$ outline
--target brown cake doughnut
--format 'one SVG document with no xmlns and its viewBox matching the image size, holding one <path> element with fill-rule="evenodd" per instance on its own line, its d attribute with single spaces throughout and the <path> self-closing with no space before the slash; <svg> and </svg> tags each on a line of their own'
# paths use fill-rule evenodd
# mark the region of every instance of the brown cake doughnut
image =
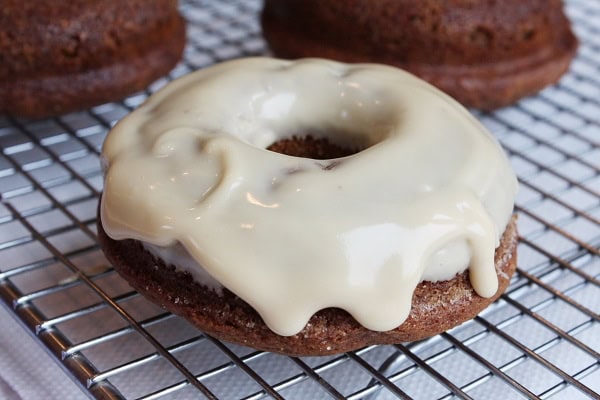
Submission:
<svg viewBox="0 0 600 400">
<path fill-rule="evenodd" d="M 475 293 L 465 272 L 448 281 L 434 282 L 421 282 L 414 292 L 411 311 L 407 320 L 396 329 L 384 332 L 371 331 L 357 323 L 347 312 L 336 308 L 324 309 L 315 314 L 302 331 L 292 336 L 280 336 L 271 331 L 252 307 L 226 289 L 221 296 L 210 289 L 195 282 L 189 273 L 178 271 L 174 265 L 168 265 L 145 250 L 140 242 L 133 240 L 114 240 L 107 236 L 98 217 L 98 237 L 104 253 L 120 275 L 128 281 L 132 287 L 163 308 L 186 319 L 201 330 L 219 339 L 263 350 L 298 356 L 314 356 L 340 353 L 375 344 L 390 344 L 420 340 L 440 333 L 471 319 L 492 303 L 505 291 L 516 268 L 517 231 L 515 217 L 509 224 L 495 253 L 495 262 L 499 284 L 498 292 L 490 298 L 483 298 Z"/>
<path fill-rule="evenodd" d="M 174 67 L 181 55 L 185 41 L 185 26 L 182 18 L 178 13 L 176 0 L 146 1 L 142 0 L 118 1 L 61 0 L 55 1 L 5 0 L 0 11 L 0 114 L 8 114 L 25 117 L 43 117 L 83 109 L 106 102 L 118 100 L 129 94 L 142 89 Z"/>
<path fill-rule="evenodd" d="M 168 265 L 145 250 L 140 242 L 133 240 L 116 241 L 106 235 L 99 217 L 98 222 L 99 241 L 107 257 L 117 270 L 135 289 L 154 302 L 169 311 L 185 318 L 201 330 L 220 339 L 268 351 L 298 356 L 309 356 L 335 354 L 375 344 L 389 344 L 421 340 L 445 331 L 471 319 L 497 299 L 505 291 L 516 268 L 516 251 L 517 243 L 516 216 L 509 224 L 495 253 L 495 262 L 499 285 L 498 291 L 493 297 L 484 298 L 475 293 L 465 272 L 448 281 L 420 283 L 414 293 L 410 315 L 406 321 L 396 329 L 385 332 L 371 331 L 357 323 L 347 312 L 336 308 L 324 309 L 315 314 L 302 331 L 292 336 L 280 336 L 271 331 L 252 307 L 228 290 L 219 295 L 213 290 L 194 281 L 189 273 L 176 270 L 178 266 Z M 319 159 L 335 158 L 356 152 L 342 148 L 324 139 L 318 140 L 308 136 L 283 140 L 273 144 L 267 149 L 289 155 Z"/>
<path fill-rule="evenodd" d="M 518 183 L 505 155 L 491 134 L 460 105 L 430 85 L 399 69 L 373 64 L 351 65 L 313 58 L 294 62 L 264 58 L 253 58 L 223 63 L 194 72 L 169 84 L 112 129 L 103 145 L 105 183 L 98 216 L 98 233 L 103 250 L 118 272 L 139 292 L 217 338 L 261 349 L 295 355 L 322 355 L 342 352 L 373 344 L 419 340 L 448 329 L 476 315 L 505 291 L 516 265 L 516 226 L 512 211 Z"/>
<path fill-rule="evenodd" d="M 566 70 L 576 51 L 577 41 L 563 12 L 561 0 L 503 0 L 426 0 L 422 1 L 404 0 L 266 0 L 262 16 L 263 34 L 275 56 L 286 58 L 320 57 L 349 62 L 373 62 L 390 64 L 407 70 L 430 82 L 465 105 L 488 110 L 508 105 L 525 96 L 530 95 L 557 81 Z"/>
</svg>

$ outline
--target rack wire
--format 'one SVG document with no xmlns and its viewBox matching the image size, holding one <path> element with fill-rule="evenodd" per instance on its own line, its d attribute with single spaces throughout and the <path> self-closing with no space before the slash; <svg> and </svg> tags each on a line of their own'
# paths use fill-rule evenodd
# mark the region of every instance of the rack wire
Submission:
<svg viewBox="0 0 600 400">
<path fill-rule="evenodd" d="M 194 329 L 183 320 L 159 309 L 132 290 L 113 270 L 98 247 L 95 228 L 96 208 L 102 185 L 99 151 L 108 128 L 168 81 L 193 70 L 234 57 L 268 54 L 258 23 L 259 1 L 189 1 L 180 4 L 188 23 L 188 41 L 183 60 L 169 76 L 121 102 L 102 105 L 86 111 L 43 120 L 0 119 L 0 299 L 33 337 L 44 346 L 90 397 L 99 399 L 274 398 L 317 399 L 462 398 L 504 399 L 509 398 L 600 398 L 600 2 L 569 0 L 566 8 L 582 45 L 569 73 L 556 85 L 509 108 L 492 113 L 475 113 L 503 144 L 521 181 L 517 204 L 520 234 L 518 271 L 504 296 L 472 321 L 423 342 L 391 346 L 373 346 L 338 356 L 291 358 L 221 342 Z"/>
</svg>

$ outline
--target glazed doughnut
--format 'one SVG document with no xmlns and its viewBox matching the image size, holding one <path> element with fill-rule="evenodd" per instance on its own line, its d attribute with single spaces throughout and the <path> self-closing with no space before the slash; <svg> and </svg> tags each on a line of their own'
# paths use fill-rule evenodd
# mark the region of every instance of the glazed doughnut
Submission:
<svg viewBox="0 0 600 400">
<path fill-rule="evenodd" d="M 294 62 L 265 58 L 234 60 L 201 70 L 174 81 L 115 126 L 104 143 L 105 185 L 100 207 L 99 234 L 103 249 L 116 268 L 135 288 L 163 306 L 189 319 L 204 331 L 223 339 L 290 354 L 329 354 L 370 344 L 412 340 L 437 333 L 474 316 L 504 290 L 515 267 L 516 229 L 511 218 L 517 181 L 499 144 L 462 106 L 430 85 L 399 69 L 373 64 L 350 65 L 312 58 Z M 361 149 L 354 154 L 326 160 L 291 156 L 267 150 L 273 143 L 306 133 L 345 148 Z M 436 314 L 454 303 L 463 311 L 445 316 Z M 421 319 L 415 319 L 415 304 L 420 304 Z"/>
</svg>

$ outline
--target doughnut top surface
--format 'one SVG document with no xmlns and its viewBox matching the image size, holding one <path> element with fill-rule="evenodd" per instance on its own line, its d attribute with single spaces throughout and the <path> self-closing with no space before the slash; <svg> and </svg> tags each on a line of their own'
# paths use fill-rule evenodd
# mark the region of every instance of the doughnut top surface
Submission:
<svg viewBox="0 0 600 400">
<path fill-rule="evenodd" d="M 398 327 L 408 315 L 413 290 L 420 281 L 448 280 L 468 267 L 473 288 L 483 297 L 492 296 L 498 287 L 493 253 L 511 216 L 517 184 L 508 162 L 497 142 L 461 105 L 428 84 L 399 69 L 371 64 L 350 65 L 311 58 L 294 62 L 264 58 L 232 61 L 197 71 L 169 84 L 112 129 L 102 150 L 107 172 L 101 207 L 102 226 L 112 239 L 137 239 L 156 247 L 182 246 L 195 259 L 198 276 L 206 274 L 250 304 L 273 331 L 283 336 L 298 333 L 314 313 L 326 307 L 341 307 L 368 329 L 383 331 Z M 266 149 L 274 143 L 305 131 L 343 147 L 364 149 L 358 153 L 335 159 L 321 160 L 284 155 Z"/>
</svg>

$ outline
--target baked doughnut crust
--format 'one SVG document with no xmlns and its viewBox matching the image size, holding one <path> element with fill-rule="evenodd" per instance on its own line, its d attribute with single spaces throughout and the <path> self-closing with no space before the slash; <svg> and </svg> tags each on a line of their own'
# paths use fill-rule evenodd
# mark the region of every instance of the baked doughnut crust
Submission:
<svg viewBox="0 0 600 400">
<path fill-rule="evenodd" d="M 178 271 L 173 265 L 168 265 L 145 250 L 141 242 L 134 240 L 114 240 L 107 236 L 98 216 L 98 237 L 105 254 L 117 271 L 132 287 L 152 301 L 169 311 L 183 317 L 202 331 L 219 339 L 263 350 L 296 356 L 312 356 L 336 354 L 375 344 L 389 344 L 420 340 L 440 333 L 471 319 L 499 297 L 505 291 L 516 268 L 517 231 L 516 226 L 516 217 L 512 217 L 495 252 L 495 264 L 499 286 L 495 296 L 484 298 L 476 294 L 470 283 L 467 271 L 448 281 L 432 282 L 421 282 L 414 292 L 411 311 L 406 321 L 394 330 L 379 332 L 368 330 L 355 321 L 347 312 L 336 308 L 327 308 L 314 314 L 302 331 L 292 336 L 280 336 L 271 331 L 253 308 L 225 288 L 222 295 L 194 281 L 190 273 Z"/>
</svg>

